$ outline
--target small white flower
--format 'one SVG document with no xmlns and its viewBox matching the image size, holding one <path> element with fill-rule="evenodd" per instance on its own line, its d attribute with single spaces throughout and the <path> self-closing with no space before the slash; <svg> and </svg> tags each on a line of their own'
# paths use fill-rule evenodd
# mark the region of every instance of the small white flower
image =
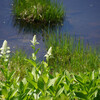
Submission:
<svg viewBox="0 0 100 100">
<path fill-rule="evenodd" d="M 33 39 L 31 42 L 34 46 L 37 44 L 39 44 L 39 42 L 37 42 L 36 38 L 36 34 L 35 36 L 34 34 Z"/>
<path fill-rule="evenodd" d="M 7 41 L 5 39 L 1 48 L 1 54 L 6 54 L 7 45 Z"/>
<path fill-rule="evenodd" d="M 9 61 L 7 60 L 9 59 L 4 59 L 5 62 Z"/>
<path fill-rule="evenodd" d="M 52 47 L 50 47 L 46 55 L 45 56 L 48 62 L 49 59 L 52 55 Z"/>
<path fill-rule="evenodd" d="M 10 53 L 10 50 L 7 50 L 7 53 Z"/>
</svg>

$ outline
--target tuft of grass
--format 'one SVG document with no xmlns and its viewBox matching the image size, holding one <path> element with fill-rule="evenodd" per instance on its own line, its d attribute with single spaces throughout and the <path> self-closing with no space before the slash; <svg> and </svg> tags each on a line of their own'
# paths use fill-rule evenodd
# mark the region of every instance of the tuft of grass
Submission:
<svg viewBox="0 0 100 100">
<path fill-rule="evenodd" d="M 20 76 L 20 79 L 23 79 L 25 76 L 27 72 L 27 70 L 31 70 L 32 69 L 32 65 L 25 60 L 28 58 L 25 52 L 21 50 L 18 51 L 17 49 L 15 52 L 13 52 L 10 58 L 9 69 L 11 71 L 15 71 L 16 69 L 15 77 Z"/>
<path fill-rule="evenodd" d="M 70 71 L 70 72 L 74 72 L 76 73 L 80 72 L 93 71 L 94 69 L 98 69 L 100 66 L 100 59 L 96 52 L 96 50 L 91 48 L 89 45 L 85 46 L 84 45 L 83 41 L 79 39 L 80 40 L 77 40 L 73 37 L 69 36 L 71 35 L 62 34 L 64 35 L 60 34 L 61 35 L 57 34 L 55 36 L 55 34 L 53 31 L 52 34 L 48 34 L 44 37 L 46 37 L 45 42 L 47 48 L 50 48 L 48 47 L 52 46 L 53 52 L 52 51 L 53 55 L 53 59 L 52 57 L 49 61 L 49 66 L 51 66 L 52 70 L 55 71 L 61 71 L 66 69 Z"/>
<path fill-rule="evenodd" d="M 65 12 L 63 7 L 62 4 L 56 2 L 58 1 L 54 0 L 55 1 L 48 0 L 14 0 L 13 12 L 14 12 L 16 19 L 18 19 L 24 21 L 28 23 L 34 23 L 32 22 L 39 23 L 46 23 L 44 24 L 53 23 L 57 23 L 62 22 L 62 21 L 64 17 Z"/>
</svg>

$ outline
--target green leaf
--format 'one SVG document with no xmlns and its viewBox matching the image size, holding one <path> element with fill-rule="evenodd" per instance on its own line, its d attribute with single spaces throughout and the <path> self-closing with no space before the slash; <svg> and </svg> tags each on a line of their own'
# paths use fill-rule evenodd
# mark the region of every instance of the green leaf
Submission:
<svg viewBox="0 0 100 100">
<path fill-rule="evenodd" d="M 82 92 L 75 92 L 76 96 L 82 99 L 86 99 L 87 100 L 87 95 Z"/>
<path fill-rule="evenodd" d="M 9 98 L 10 99 L 14 97 L 18 90 L 14 89 L 16 90 L 13 90 Z"/>
<path fill-rule="evenodd" d="M 47 75 L 46 73 L 42 75 L 42 77 L 45 83 L 47 83 L 49 78 L 48 73 Z"/>
<path fill-rule="evenodd" d="M 79 76 L 77 75 L 75 75 L 75 79 L 81 84 L 84 85 L 83 79 Z"/>
<path fill-rule="evenodd" d="M 34 77 L 35 81 L 37 81 L 37 77 L 36 70 L 34 67 L 32 70 L 32 74 Z"/>
<path fill-rule="evenodd" d="M 21 80 L 19 87 L 20 91 L 22 92 L 24 88 L 23 82 Z"/>
<path fill-rule="evenodd" d="M 97 87 L 92 87 L 91 91 L 90 91 L 88 95 L 91 99 L 92 94 L 93 96 L 97 90 Z"/>
<path fill-rule="evenodd" d="M 64 77 L 65 76 L 59 76 L 56 82 L 56 86 L 60 86 L 58 85 L 63 81 Z"/>
<path fill-rule="evenodd" d="M 58 93 L 57 91 L 56 97 L 60 96 L 60 94 L 64 91 L 64 87 L 60 88 L 62 89 L 59 89 Z"/>
<path fill-rule="evenodd" d="M 29 78 L 27 78 L 27 80 L 33 87 L 30 88 L 34 88 L 35 86 L 36 90 L 38 88 L 37 83 L 32 80 Z"/>
<path fill-rule="evenodd" d="M 94 80 L 94 70 L 92 73 L 92 80 Z"/>
<path fill-rule="evenodd" d="M 40 49 L 39 47 L 35 52 L 35 56 L 37 54 Z"/>
<path fill-rule="evenodd" d="M 13 77 L 16 71 L 12 71 L 14 72 L 11 72 L 8 78 L 8 80 L 12 80 Z"/>
<path fill-rule="evenodd" d="M 27 84 L 27 81 L 25 77 L 22 81 L 24 85 Z"/>
<path fill-rule="evenodd" d="M 58 77 L 54 78 L 49 81 L 48 87 L 49 87 L 55 84 L 55 83 L 58 78 Z"/>
<path fill-rule="evenodd" d="M 34 60 L 26 59 L 26 61 L 27 61 L 35 67 L 36 67 L 36 62 L 32 61 Z"/>
<path fill-rule="evenodd" d="M 69 88 L 69 84 L 68 86 L 65 82 L 64 85 L 64 87 L 68 92 Z"/>
<path fill-rule="evenodd" d="M 8 96 L 8 92 L 6 87 L 4 86 L 2 89 L 2 96 L 3 94 L 6 98 Z"/>
<path fill-rule="evenodd" d="M 41 76 L 38 80 L 38 88 L 42 90 L 43 92 L 44 88 L 44 82 Z"/>
<path fill-rule="evenodd" d="M 43 61 L 42 64 L 43 62 L 44 68 L 46 68 L 48 67 L 48 64 L 47 63 Z"/>
</svg>

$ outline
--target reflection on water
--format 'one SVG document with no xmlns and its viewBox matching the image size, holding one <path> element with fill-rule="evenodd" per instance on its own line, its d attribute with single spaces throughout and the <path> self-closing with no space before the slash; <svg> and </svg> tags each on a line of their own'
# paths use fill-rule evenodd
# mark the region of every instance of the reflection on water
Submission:
<svg viewBox="0 0 100 100">
<path fill-rule="evenodd" d="M 62 26 L 59 27 L 60 32 L 67 32 L 73 35 L 73 34 L 77 37 L 85 38 L 83 39 L 86 41 L 90 41 L 88 42 L 94 46 L 99 45 L 100 45 L 100 0 L 63 0 L 63 2 L 66 12 L 66 16 Z M 57 27 L 53 26 L 49 29 L 48 27 L 50 27 L 50 25 L 47 25 L 47 27 L 44 27 L 44 25 L 36 24 L 38 25 L 32 25 L 24 23 L 21 23 L 21 22 L 14 19 L 12 12 L 12 8 L 11 3 L 12 5 L 12 0 L 0 0 L 0 48 L 4 40 L 7 40 L 10 47 L 13 47 L 10 49 L 14 50 L 16 48 L 22 48 L 28 52 L 33 52 L 31 48 L 30 47 L 30 41 L 35 33 L 37 35 L 37 39 L 40 43 L 41 44 L 37 45 L 37 48 L 40 47 L 40 57 L 45 54 L 45 45 L 42 40 L 43 40 L 42 33 L 43 30 L 50 30 L 50 29 L 55 30 L 56 28 Z M 58 0 L 60 1 L 62 0 Z"/>
<path fill-rule="evenodd" d="M 44 23 L 28 23 L 22 20 L 18 19 L 17 19 L 13 16 L 12 20 L 13 18 L 12 24 L 14 25 L 12 26 L 18 29 L 19 30 L 19 34 L 20 33 L 24 32 L 24 35 L 26 33 L 30 34 L 31 33 L 35 34 L 33 33 L 38 32 L 42 33 L 42 30 L 44 30 L 48 31 L 49 29 L 52 30 L 56 30 L 57 26 L 61 27 L 61 24 L 63 23 L 51 24 L 51 23 L 44 25 Z"/>
<path fill-rule="evenodd" d="M 100 0 L 63 0 L 64 3 L 63 3 L 65 7 L 67 13 L 66 14 L 67 17 L 65 18 L 68 20 L 72 27 L 70 30 L 70 28 L 66 29 L 65 26 L 66 28 L 66 21 L 63 23 L 65 23 L 62 29 L 63 31 L 67 31 L 66 30 L 71 34 L 75 34 L 76 36 L 83 37 L 86 41 L 88 40 L 91 45 L 100 45 Z"/>
</svg>

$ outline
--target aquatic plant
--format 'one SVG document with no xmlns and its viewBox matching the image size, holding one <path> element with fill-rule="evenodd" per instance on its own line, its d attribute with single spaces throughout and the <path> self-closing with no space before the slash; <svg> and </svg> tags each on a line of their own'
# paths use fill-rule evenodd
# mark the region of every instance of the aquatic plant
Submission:
<svg viewBox="0 0 100 100">
<path fill-rule="evenodd" d="M 48 58 L 46 61 L 38 62 L 37 61 L 33 59 L 29 59 L 25 58 L 25 62 L 29 62 L 32 66 L 32 70 L 30 70 L 26 69 L 27 72 L 21 80 L 20 79 L 19 80 L 20 76 L 18 73 L 16 78 L 15 76 L 16 70 L 12 71 L 9 69 L 11 65 L 8 64 L 10 64 L 10 60 L 8 60 L 8 63 L 4 61 L 3 62 L 1 65 L 3 64 L 3 66 L 6 65 L 6 70 L 2 68 L 0 68 L 0 70 L 2 73 L 3 74 L 2 77 L 5 76 L 5 80 L 0 80 L 0 99 L 2 100 L 6 99 L 7 100 L 32 100 L 54 100 L 76 100 L 80 99 L 87 100 L 98 100 L 99 97 L 100 99 L 100 69 L 99 69 L 95 71 L 76 74 L 72 73 L 70 73 L 66 70 L 59 73 L 50 74 L 50 68 L 48 65 Z M 46 55 L 48 54 L 50 57 L 52 54 L 52 48 L 51 46 Z M 4 41 L 3 47 L 7 47 L 7 41 Z M 35 48 L 35 45 L 34 44 L 31 46 Z M 38 50 L 33 49 L 36 51 Z M 35 38 L 34 38 L 35 40 L 37 39 Z M 15 67 L 14 65 L 13 67 Z M 4 64 L 5 63 L 7 64 Z"/>
<path fill-rule="evenodd" d="M 34 23 L 32 22 L 37 23 L 45 23 L 43 24 L 52 23 L 57 23 L 62 22 L 62 21 L 64 17 L 64 12 L 65 14 L 62 4 L 56 2 L 58 1 L 44 0 L 14 0 L 13 11 L 16 18 L 17 19 L 26 21 L 28 23 Z"/>
<path fill-rule="evenodd" d="M 61 71 L 67 69 L 69 71 L 77 73 L 79 72 L 94 71 L 92 70 L 96 69 L 100 67 L 100 60 L 99 56 L 96 52 L 96 50 L 87 45 L 87 46 L 84 45 L 83 40 L 77 39 L 77 40 L 73 37 L 72 37 L 68 34 L 62 34 L 64 33 L 59 34 L 55 34 L 55 32 L 51 32 L 50 34 L 46 34 L 45 37 L 45 43 L 47 50 L 51 45 L 52 47 L 52 52 L 53 58 L 49 59 L 48 64 L 52 67 L 52 71 Z"/>
</svg>

